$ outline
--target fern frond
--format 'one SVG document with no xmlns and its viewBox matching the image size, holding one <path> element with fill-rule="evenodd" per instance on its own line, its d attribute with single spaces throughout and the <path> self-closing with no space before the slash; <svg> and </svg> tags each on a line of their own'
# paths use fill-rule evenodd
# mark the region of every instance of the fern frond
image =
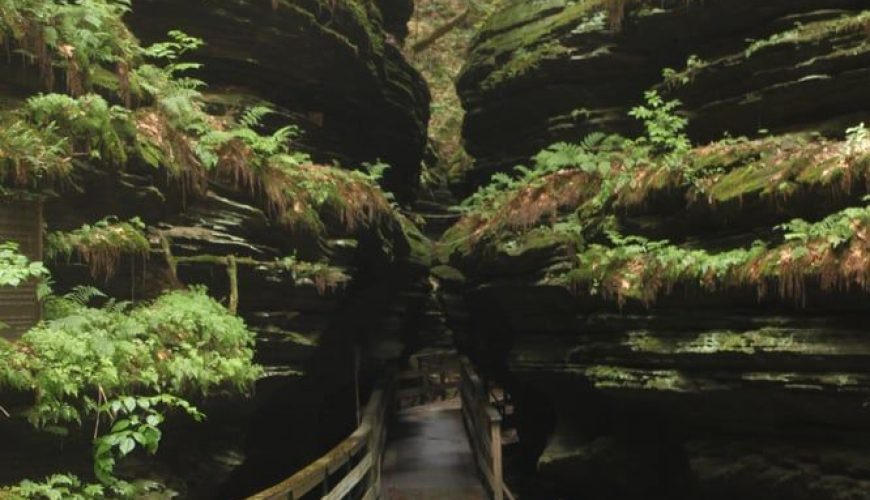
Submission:
<svg viewBox="0 0 870 500">
<path fill-rule="evenodd" d="M 81 306 L 87 306 L 95 299 L 105 298 L 108 296 L 97 288 L 92 286 L 84 285 L 78 285 L 62 297 L 67 300 Z"/>
<path fill-rule="evenodd" d="M 253 106 L 247 109 L 238 120 L 240 125 L 247 128 L 253 128 L 262 124 L 263 118 L 275 112 L 270 106 L 264 105 L 256 105 L 258 106 Z"/>
</svg>

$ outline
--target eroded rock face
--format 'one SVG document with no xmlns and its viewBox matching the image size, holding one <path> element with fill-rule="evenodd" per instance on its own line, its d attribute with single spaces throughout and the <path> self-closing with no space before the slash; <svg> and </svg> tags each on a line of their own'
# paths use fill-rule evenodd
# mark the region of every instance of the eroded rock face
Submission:
<svg viewBox="0 0 870 500">
<path fill-rule="evenodd" d="M 855 19 L 865 3 L 852 0 L 779 0 L 760 3 L 749 0 L 683 1 L 650 2 L 648 7 L 630 2 L 617 30 L 600 4 L 604 2 L 552 0 L 548 1 L 514 1 L 490 19 L 478 37 L 458 86 L 467 114 L 465 125 L 466 148 L 479 161 L 467 180 L 473 188 L 485 182 L 493 172 L 508 170 L 548 145 L 558 141 L 575 141 L 593 131 L 637 133 L 637 124 L 627 117 L 627 110 L 643 101 L 643 90 L 656 86 L 667 94 L 685 100 L 692 138 L 701 142 L 721 138 L 725 131 L 735 136 L 759 131 L 816 130 L 841 134 L 844 123 L 854 122 L 856 111 L 868 107 L 868 59 L 866 18 Z M 662 86 L 662 68 L 684 69 L 690 56 L 695 56 L 686 73 Z M 856 23 L 849 29 L 839 19 L 848 16 Z"/>
<path fill-rule="evenodd" d="M 465 346 L 492 377 L 505 385 L 515 400 L 521 448 L 534 465 L 546 496 L 595 498 L 866 498 L 868 465 L 865 444 L 870 435 L 865 403 L 870 393 L 870 374 L 866 369 L 870 347 L 863 333 L 868 303 L 867 292 L 823 290 L 811 279 L 798 302 L 780 297 L 772 281 L 770 293 L 760 298 L 754 287 L 709 293 L 683 282 L 649 306 L 630 300 L 621 305 L 588 288 L 554 283 L 552 278 L 577 265 L 575 242 L 554 237 L 528 245 L 521 234 L 494 245 L 484 244 L 454 253 L 453 263 L 465 272 L 466 283 L 458 280 L 446 288 L 455 328 L 464 331 Z"/>
<path fill-rule="evenodd" d="M 859 281 L 831 285 L 834 272 L 816 273 L 821 248 L 806 234 L 811 260 L 804 260 L 790 248 L 799 231 L 777 227 L 797 217 L 816 224 L 823 239 L 833 237 L 831 214 L 843 214 L 846 227 L 862 228 L 864 205 L 870 140 L 851 138 L 858 148 L 808 135 L 776 135 L 760 141 L 725 141 L 693 150 L 676 169 L 626 167 L 617 155 L 601 175 L 581 164 L 513 188 L 514 194 L 464 218 L 442 241 L 449 267 L 441 272 L 454 327 L 486 375 L 504 385 L 515 401 L 519 444 L 539 483 L 526 493 L 536 498 L 639 499 L 790 499 L 869 498 L 870 378 L 870 344 L 863 331 L 868 321 L 868 288 Z M 614 32 L 599 2 L 513 2 L 491 19 L 480 36 L 460 85 L 469 112 L 465 129 L 468 148 L 479 160 L 470 184 L 481 184 L 494 171 L 507 169 L 557 140 L 576 142 L 590 131 L 638 132 L 626 114 L 650 86 L 686 102 L 690 134 L 699 144 L 731 133 L 814 131 L 837 136 L 868 117 L 867 18 L 859 2 L 655 2 L 656 8 L 628 10 L 620 32 Z M 854 258 L 856 277 L 867 271 L 869 249 L 863 235 L 838 247 L 836 260 Z M 723 257 L 735 248 L 773 255 L 763 278 L 761 257 L 732 275 Z M 662 82 L 662 67 L 682 67 L 690 54 L 699 54 L 687 71 Z M 681 251 L 701 251 L 703 272 L 681 274 L 698 255 Z M 631 175 L 618 188 L 606 181 L 627 171 Z M 616 191 L 596 204 L 598 194 Z"/>
<path fill-rule="evenodd" d="M 357 168 L 364 162 L 385 161 L 394 167 L 387 173 L 387 188 L 407 201 L 417 188 L 425 144 L 429 114 L 429 92 L 421 76 L 406 62 L 390 37 L 403 38 L 406 23 L 412 11 L 406 2 L 382 2 L 383 13 L 374 3 L 356 0 L 334 2 L 322 0 L 260 2 L 210 1 L 199 0 L 183 1 L 140 0 L 136 2 L 129 22 L 138 36 L 149 42 L 162 41 L 169 30 L 178 29 L 207 41 L 205 47 L 192 56 L 204 63 L 203 77 L 211 86 L 236 95 L 253 94 L 283 109 L 305 132 L 301 142 L 323 163 L 339 160 L 346 168 Z"/>
<path fill-rule="evenodd" d="M 322 235 L 289 229 L 269 217 L 246 189 L 213 182 L 205 194 L 183 196 L 179 186 L 165 183 L 164 173 L 149 167 L 141 171 L 109 172 L 98 169 L 77 176 L 78 192 L 46 200 L 45 213 L 49 231 L 68 231 L 111 214 L 123 220 L 136 216 L 146 222 L 151 248 L 146 260 L 141 256 L 123 256 L 115 274 L 95 284 L 111 296 L 123 299 L 148 299 L 168 288 L 205 285 L 213 297 L 228 305 L 233 294 L 228 256 L 237 259 L 238 312 L 257 336 L 255 361 L 266 368 L 253 400 L 236 401 L 232 412 L 216 406 L 221 415 L 204 429 L 181 429 L 161 458 L 171 470 L 185 471 L 174 476 L 198 496 L 224 495 L 244 497 L 284 478 L 342 439 L 355 426 L 354 381 L 357 375 L 364 381 L 384 362 L 401 355 L 403 327 L 418 313 L 419 301 L 402 295 L 406 290 L 425 287 L 427 244 L 397 218 L 386 218 L 351 230 L 330 218 Z M 49 262 L 57 291 L 63 293 L 76 284 L 95 282 L 87 265 L 77 257 Z M 323 266 L 325 274 L 299 274 L 297 269 L 271 265 L 290 256 Z M 356 348 L 361 352 L 360 376 L 353 373 Z M 293 453 L 287 453 L 285 443 L 295 442 Z"/>
</svg>

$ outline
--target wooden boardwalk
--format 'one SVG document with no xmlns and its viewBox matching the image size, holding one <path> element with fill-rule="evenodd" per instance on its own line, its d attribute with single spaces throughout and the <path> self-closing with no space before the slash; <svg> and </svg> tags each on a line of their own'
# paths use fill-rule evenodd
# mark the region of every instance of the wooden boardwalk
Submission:
<svg viewBox="0 0 870 500">
<path fill-rule="evenodd" d="M 387 370 L 373 392 L 363 412 L 360 425 L 350 436 L 324 455 L 280 483 L 251 496 L 248 500 L 295 500 L 315 497 L 327 500 L 375 499 L 396 500 L 485 500 L 491 496 L 492 500 L 515 500 L 502 480 L 502 458 L 501 417 L 490 401 L 490 393 L 467 359 L 461 358 L 459 365 L 459 398 L 416 406 L 400 411 L 392 419 L 390 410 L 404 398 L 416 402 L 433 400 L 433 379 L 437 378 L 441 386 L 451 378 L 448 374 L 421 367 L 406 376 L 397 376 L 396 370 Z M 397 390 L 399 380 L 422 380 L 422 387 Z M 444 393 L 445 387 L 435 387 L 437 393 Z"/>
<path fill-rule="evenodd" d="M 488 498 L 476 470 L 475 461 L 463 427 L 461 405 L 459 398 L 407 409 L 399 412 L 391 426 L 384 458 L 382 476 L 383 499 L 388 500 L 481 500 Z"/>
</svg>

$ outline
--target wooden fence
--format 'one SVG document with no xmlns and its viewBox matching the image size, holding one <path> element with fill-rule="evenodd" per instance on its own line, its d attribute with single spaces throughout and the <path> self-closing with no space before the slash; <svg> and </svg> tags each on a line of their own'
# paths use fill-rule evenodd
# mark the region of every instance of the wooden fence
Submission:
<svg viewBox="0 0 870 500">
<path fill-rule="evenodd" d="M 249 498 L 249 500 L 297 500 L 313 495 L 323 499 L 336 500 L 351 498 L 361 498 L 365 500 L 380 499 L 381 471 L 382 457 L 386 441 L 386 423 L 388 410 L 393 400 L 395 376 L 391 370 L 373 392 L 364 410 L 360 426 L 346 439 L 320 458 L 284 481 Z"/>
<path fill-rule="evenodd" d="M 488 487 L 493 500 L 514 500 L 514 496 L 509 490 L 503 480 L 503 471 L 501 429 L 502 416 L 490 402 L 489 393 L 483 382 L 474 370 L 469 360 L 463 357 L 461 361 L 461 376 L 460 391 L 462 402 L 463 422 L 469 438 L 476 464 Z"/>
<path fill-rule="evenodd" d="M 4 198 L 0 198 L 0 242 L 12 241 L 19 244 L 19 251 L 32 261 L 43 261 L 42 223 L 42 204 L 38 201 L 19 200 Z M 41 307 L 37 298 L 37 284 L 34 279 L 17 287 L 0 287 L 0 336 L 12 340 L 19 337 L 38 322 L 41 316 Z"/>
</svg>

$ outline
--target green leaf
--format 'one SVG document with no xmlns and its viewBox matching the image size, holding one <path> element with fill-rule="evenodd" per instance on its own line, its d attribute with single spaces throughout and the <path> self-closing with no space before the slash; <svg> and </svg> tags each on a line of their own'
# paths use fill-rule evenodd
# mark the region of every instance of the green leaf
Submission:
<svg viewBox="0 0 870 500">
<path fill-rule="evenodd" d="M 130 419 L 119 419 L 113 426 L 111 430 L 112 433 L 116 433 L 124 430 L 130 427 Z"/>
<path fill-rule="evenodd" d="M 135 447 L 135 443 L 134 439 L 128 437 L 122 440 L 119 446 L 120 451 L 122 456 L 125 456 L 131 452 Z"/>
</svg>

